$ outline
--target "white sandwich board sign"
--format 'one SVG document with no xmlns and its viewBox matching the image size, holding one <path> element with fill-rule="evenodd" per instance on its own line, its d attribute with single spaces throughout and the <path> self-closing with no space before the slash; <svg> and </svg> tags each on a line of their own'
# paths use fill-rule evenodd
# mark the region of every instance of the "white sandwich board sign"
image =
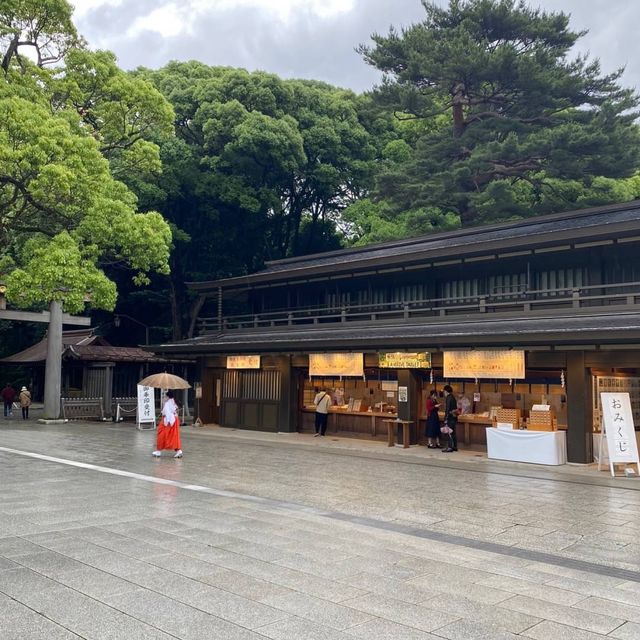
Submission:
<svg viewBox="0 0 640 640">
<path fill-rule="evenodd" d="M 156 417 L 154 401 L 154 389 L 151 387 L 137 385 L 137 426 L 139 429 L 148 428 L 154 428 Z M 152 425 L 144 428 L 143 424 Z"/>
<path fill-rule="evenodd" d="M 611 474 L 615 476 L 615 465 L 636 465 L 636 473 L 640 473 L 640 463 L 629 393 L 603 392 L 600 394 L 602 413 L 601 438 L 598 465 L 599 470 L 603 459 L 603 440 L 606 436 L 607 449 Z"/>
</svg>

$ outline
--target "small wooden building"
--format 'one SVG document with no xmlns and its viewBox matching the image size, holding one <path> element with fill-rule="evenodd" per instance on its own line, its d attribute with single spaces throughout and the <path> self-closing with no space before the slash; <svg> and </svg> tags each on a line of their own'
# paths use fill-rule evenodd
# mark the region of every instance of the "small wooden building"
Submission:
<svg viewBox="0 0 640 640">
<path fill-rule="evenodd" d="M 102 336 L 94 334 L 94 328 L 63 331 L 62 376 L 62 385 L 61 396 L 67 398 L 103 398 L 103 409 L 105 417 L 112 417 L 112 398 L 136 397 L 136 383 L 147 374 L 168 370 L 182 376 L 188 375 L 186 369 L 192 363 L 188 360 L 173 360 L 158 357 L 152 352 L 136 347 L 124 347 L 112 346 Z M 4 364 L 20 365 L 29 367 L 31 371 L 31 389 L 34 399 L 42 399 L 44 391 L 44 374 L 47 351 L 47 335 L 41 341 L 18 353 L 0 360 Z"/>
</svg>

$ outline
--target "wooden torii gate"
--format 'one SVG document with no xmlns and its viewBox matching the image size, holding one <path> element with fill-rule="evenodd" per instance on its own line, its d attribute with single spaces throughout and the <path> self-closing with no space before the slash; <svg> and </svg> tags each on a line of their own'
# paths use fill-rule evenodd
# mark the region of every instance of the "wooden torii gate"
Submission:
<svg viewBox="0 0 640 640">
<path fill-rule="evenodd" d="M 91 326 L 91 319 L 87 317 L 73 316 L 62 312 L 62 304 L 58 301 L 51 301 L 48 311 L 36 312 L 18 311 L 6 309 L 5 286 L 0 283 L 0 320 L 8 320 L 30 322 L 48 323 L 47 355 L 45 369 L 44 417 L 48 419 L 60 419 L 60 404 L 62 369 L 62 330 L 63 324 L 82 326 Z"/>
</svg>

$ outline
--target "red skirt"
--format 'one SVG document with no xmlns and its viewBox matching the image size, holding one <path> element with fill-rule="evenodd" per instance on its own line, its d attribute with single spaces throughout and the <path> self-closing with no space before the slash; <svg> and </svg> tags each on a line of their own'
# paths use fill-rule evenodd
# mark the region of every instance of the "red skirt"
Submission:
<svg viewBox="0 0 640 640">
<path fill-rule="evenodd" d="M 177 415 L 174 424 L 171 426 L 166 425 L 163 418 L 161 419 L 157 429 L 157 441 L 156 448 L 158 451 L 170 449 L 177 450 L 181 449 L 180 434 L 180 422 Z"/>
</svg>

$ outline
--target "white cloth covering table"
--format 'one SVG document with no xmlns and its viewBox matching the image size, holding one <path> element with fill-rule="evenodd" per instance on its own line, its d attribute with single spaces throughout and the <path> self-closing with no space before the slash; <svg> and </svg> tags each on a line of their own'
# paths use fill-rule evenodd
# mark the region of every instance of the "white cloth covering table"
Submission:
<svg viewBox="0 0 640 640">
<path fill-rule="evenodd" d="M 490 427 L 486 428 L 488 458 L 494 459 L 550 465 L 559 465 L 566 464 L 566 433 L 562 431 L 547 432 L 543 431 L 515 430 L 505 430 Z"/>
</svg>

